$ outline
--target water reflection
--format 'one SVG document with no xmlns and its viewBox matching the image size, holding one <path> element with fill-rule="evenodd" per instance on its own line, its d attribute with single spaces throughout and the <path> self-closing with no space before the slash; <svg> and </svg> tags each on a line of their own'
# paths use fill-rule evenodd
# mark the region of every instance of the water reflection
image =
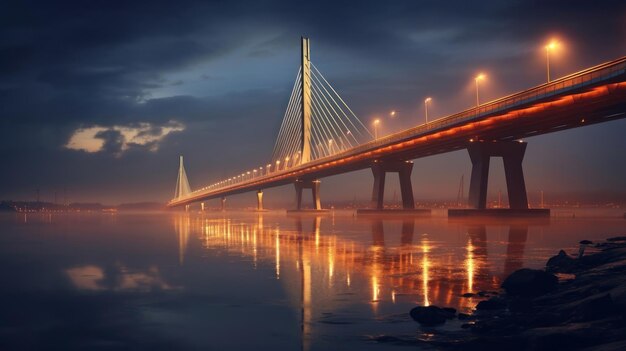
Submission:
<svg viewBox="0 0 626 351">
<path fill-rule="evenodd" d="M 51 335 L 57 340 L 75 340 L 84 348 L 97 348 L 103 338 L 115 340 L 134 349 L 146 349 L 158 344 L 168 349 L 252 349 L 259 345 L 266 345 L 265 349 L 289 349 L 318 350 L 363 348 L 362 335 L 414 333 L 416 325 L 405 316 L 414 304 L 451 306 L 466 310 L 475 305 L 476 299 L 461 298 L 462 293 L 496 289 L 506 275 L 520 267 L 540 267 L 561 248 L 577 251 L 577 242 L 583 239 L 598 240 L 623 233 L 623 218 L 550 219 L 549 223 L 481 222 L 433 217 L 426 219 L 398 218 L 394 219 L 362 218 L 339 212 L 322 216 L 289 217 L 276 213 L 229 212 L 210 214 L 64 214 L 60 215 L 20 214 L 1 216 L 0 256 L 4 260 L 0 273 L 3 282 L 0 327 L 8 331 L 3 337 L 8 349 L 19 349 L 20 342 L 36 335 Z M 39 337 L 37 346 L 47 345 L 49 338 Z"/>
<path fill-rule="evenodd" d="M 180 246 L 180 261 L 182 265 L 189 235 L 198 237 L 207 250 L 225 250 L 243 257 L 251 257 L 253 265 L 273 263 L 276 279 L 280 280 L 302 314 L 303 336 L 310 335 L 312 306 L 323 306 L 325 310 L 332 310 L 337 304 L 337 296 L 343 294 L 355 295 L 348 300 L 368 301 L 375 316 L 381 303 L 398 303 L 451 305 L 464 310 L 470 310 L 477 301 L 461 297 L 463 293 L 497 289 L 503 277 L 522 266 L 528 227 L 520 224 L 510 225 L 504 264 L 502 270 L 489 264 L 486 223 L 460 225 L 464 244 L 454 247 L 426 232 L 416 234 L 423 222 L 412 218 L 397 220 L 369 219 L 371 244 L 335 233 L 333 217 L 314 216 L 292 217 L 293 227 L 282 221 L 280 225 L 264 226 L 264 214 L 258 214 L 255 222 L 239 222 L 224 218 L 177 216 L 174 220 Z M 394 237 L 399 239 L 396 243 L 390 242 Z M 415 234 L 419 238 L 414 242 Z"/>
<path fill-rule="evenodd" d="M 132 270 L 119 263 L 111 267 L 102 267 L 94 265 L 87 265 L 69 268 L 65 272 L 74 286 L 78 289 L 82 290 L 101 291 L 122 291 L 145 292 L 156 290 L 170 290 L 174 288 L 164 281 L 157 267 L 153 266 L 146 271 Z"/>
</svg>

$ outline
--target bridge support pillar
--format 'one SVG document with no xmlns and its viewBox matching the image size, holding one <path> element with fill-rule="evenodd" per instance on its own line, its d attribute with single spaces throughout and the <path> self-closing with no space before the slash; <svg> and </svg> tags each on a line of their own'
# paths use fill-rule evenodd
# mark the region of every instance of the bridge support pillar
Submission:
<svg viewBox="0 0 626 351">
<path fill-rule="evenodd" d="M 320 189 L 320 180 L 296 180 L 295 184 L 294 182 L 296 193 L 296 209 L 301 211 L 302 207 L 302 193 L 303 189 L 311 189 L 312 193 L 313 203 L 313 210 L 321 210 Z"/>
<path fill-rule="evenodd" d="M 223 197 L 221 199 L 221 211 L 225 211 L 226 209 L 226 199 L 227 198 Z"/>
<path fill-rule="evenodd" d="M 185 204 L 185 212 L 189 212 L 190 207 L 191 206 L 187 204 L 186 206 Z"/>
<path fill-rule="evenodd" d="M 487 204 L 487 196 L 488 180 L 490 161 L 490 157 L 502 157 L 503 159 L 510 209 L 528 209 L 528 202 L 523 172 L 522 163 L 527 143 L 521 142 L 476 142 L 469 145 L 467 148 L 472 164 L 472 170 L 469 193 L 469 206 L 478 209 L 485 209 Z"/>
<path fill-rule="evenodd" d="M 203 202 L 200 203 L 201 207 L 201 211 L 204 212 L 205 210 L 205 203 Z"/>
<path fill-rule="evenodd" d="M 394 162 L 390 163 L 382 162 L 375 162 L 372 167 L 372 171 L 374 178 L 374 183 L 372 195 L 372 208 L 379 210 L 383 210 L 384 202 L 384 193 L 386 173 L 391 172 L 396 172 L 399 176 L 402 204 L 404 210 L 413 210 L 415 207 L 411 179 L 411 175 L 414 162 L 408 161 L 402 162 Z"/>
<path fill-rule="evenodd" d="M 257 193 L 257 210 L 259 211 L 263 211 L 263 192 L 262 190 L 258 190 Z"/>
</svg>

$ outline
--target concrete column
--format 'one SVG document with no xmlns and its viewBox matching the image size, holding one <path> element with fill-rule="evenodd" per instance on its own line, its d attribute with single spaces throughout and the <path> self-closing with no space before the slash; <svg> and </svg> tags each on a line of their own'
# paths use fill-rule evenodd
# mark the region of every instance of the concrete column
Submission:
<svg viewBox="0 0 626 351">
<path fill-rule="evenodd" d="M 471 145 L 468 150 L 472 164 L 472 169 L 468 201 L 469 206 L 479 209 L 483 209 L 486 208 L 486 201 L 488 182 L 490 160 L 490 156 L 486 156 L 482 149 L 482 148 Z"/>
<path fill-rule="evenodd" d="M 511 149 L 506 156 L 503 157 L 504 168 L 505 172 L 510 209 L 528 209 L 528 202 L 523 172 L 522 163 L 527 143 L 516 143 L 519 147 Z"/>
<path fill-rule="evenodd" d="M 311 181 L 309 180 L 297 180 L 294 184 L 296 192 L 296 206 L 297 210 L 302 210 L 302 193 L 303 189 L 311 189 L 312 193 L 313 205 L 315 210 L 321 210 L 320 187 L 320 180 L 315 180 Z"/>
<path fill-rule="evenodd" d="M 257 210 L 261 211 L 262 209 L 263 211 L 263 192 L 262 190 L 258 190 L 257 193 Z"/>
<path fill-rule="evenodd" d="M 371 166 L 374 179 L 374 184 L 372 194 L 372 208 L 379 210 L 383 210 L 384 206 L 384 190 L 386 178 L 386 173 L 390 172 L 394 172 L 398 173 L 399 178 L 403 209 L 415 209 L 411 179 L 411 175 L 413 166 L 413 162 L 388 162 L 390 163 L 384 162 L 376 162 Z"/>
<path fill-rule="evenodd" d="M 201 207 L 201 211 L 204 212 L 205 210 L 205 203 L 203 202 L 200 203 Z"/>
<path fill-rule="evenodd" d="M 312 197 L 315 211 L 316 210 L 321 210 L 320 188 L 320 180 L 316 180 L 312 182 L 311 191 L 312 189 Z"/>
<path fill-rule="evenodd" d="M 227 198 L 223 197 L 221 199 L 221 211 L 225 211 L 226 209 L 226 199 Z"/>
<path fill-rule="evenodd" d="M 378 210 L 382 210 L 384 205 L 384 193 L 386 173 L 382 168 L 381 163 L 375 163 L 372 167 L 372 171 L 374 178 L 374 182 L 372 194 L 372 207 Z"/>
<path fill-rule="evenodd" d="M 527 196 L 523 172 L 522 163 L 527 143 L 520 142 L 475 142 L 470 144 L 467 148 L 472 164 L 472 172 L 469 193 L 469 205 L 474 208 L 479 209 L 486 209 L 486 204 L 490 159 L 492 157 L 502 157 L 504 165 L 510 209 L 528 209 L 528 203 Z"/>
</svg>

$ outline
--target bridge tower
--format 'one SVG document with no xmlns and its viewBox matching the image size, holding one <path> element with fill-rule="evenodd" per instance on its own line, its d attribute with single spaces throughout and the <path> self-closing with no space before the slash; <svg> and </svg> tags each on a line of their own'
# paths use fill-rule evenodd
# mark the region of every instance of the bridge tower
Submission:
<svg viewBox="0 0 626 351">
<path fill-rule="evenodd" d="M 176 199 L 187 195 L 192 192 L 191 191 L 187 176 L 185 170 L 183 162 L 183 156 L 181 155 L 179 159 L 179 168 L 174 198 Z"/>
<path fill-rule="evenodd" d="M 302 126 L 301 135 L 301 147 L 300 164 L 308 163 L 311 159 L 311 68 L 309 39 L 301 36 L 301 70 L 302 68 L 301 81 L 302 90 L 301 103 Z"/>
</svg>

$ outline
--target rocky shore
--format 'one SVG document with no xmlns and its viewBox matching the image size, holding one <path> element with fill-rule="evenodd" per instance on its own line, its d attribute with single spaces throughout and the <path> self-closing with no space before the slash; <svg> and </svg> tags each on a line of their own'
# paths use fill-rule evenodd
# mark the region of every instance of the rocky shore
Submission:
<svg viewBox="0 0 626 351">
<path fill-rule="evenodd" d="M 486 299 L 478 303 L 473 314 L 456 313 L 455 309 L 435 306 L 418 306 L 410 311 L 411 318 L 420 324 L 421 332 L 417 339 L 399 338 L 387 336 L 380 336 L 376 341 L 406 344 L 418 344 L 444 350 L 613 350 L 626 350 L 626 237 L 615 237 L 601 243 L 581 242 L 579 256 L 573 257 L 562 251 L 548 261 L 544 270 L 521 269 L 513 273 L 503 282 L 501 292 L 480 292 Z M 439 328 L 446 323 L 458 325 L 458 328 Z"/>
</svg>

